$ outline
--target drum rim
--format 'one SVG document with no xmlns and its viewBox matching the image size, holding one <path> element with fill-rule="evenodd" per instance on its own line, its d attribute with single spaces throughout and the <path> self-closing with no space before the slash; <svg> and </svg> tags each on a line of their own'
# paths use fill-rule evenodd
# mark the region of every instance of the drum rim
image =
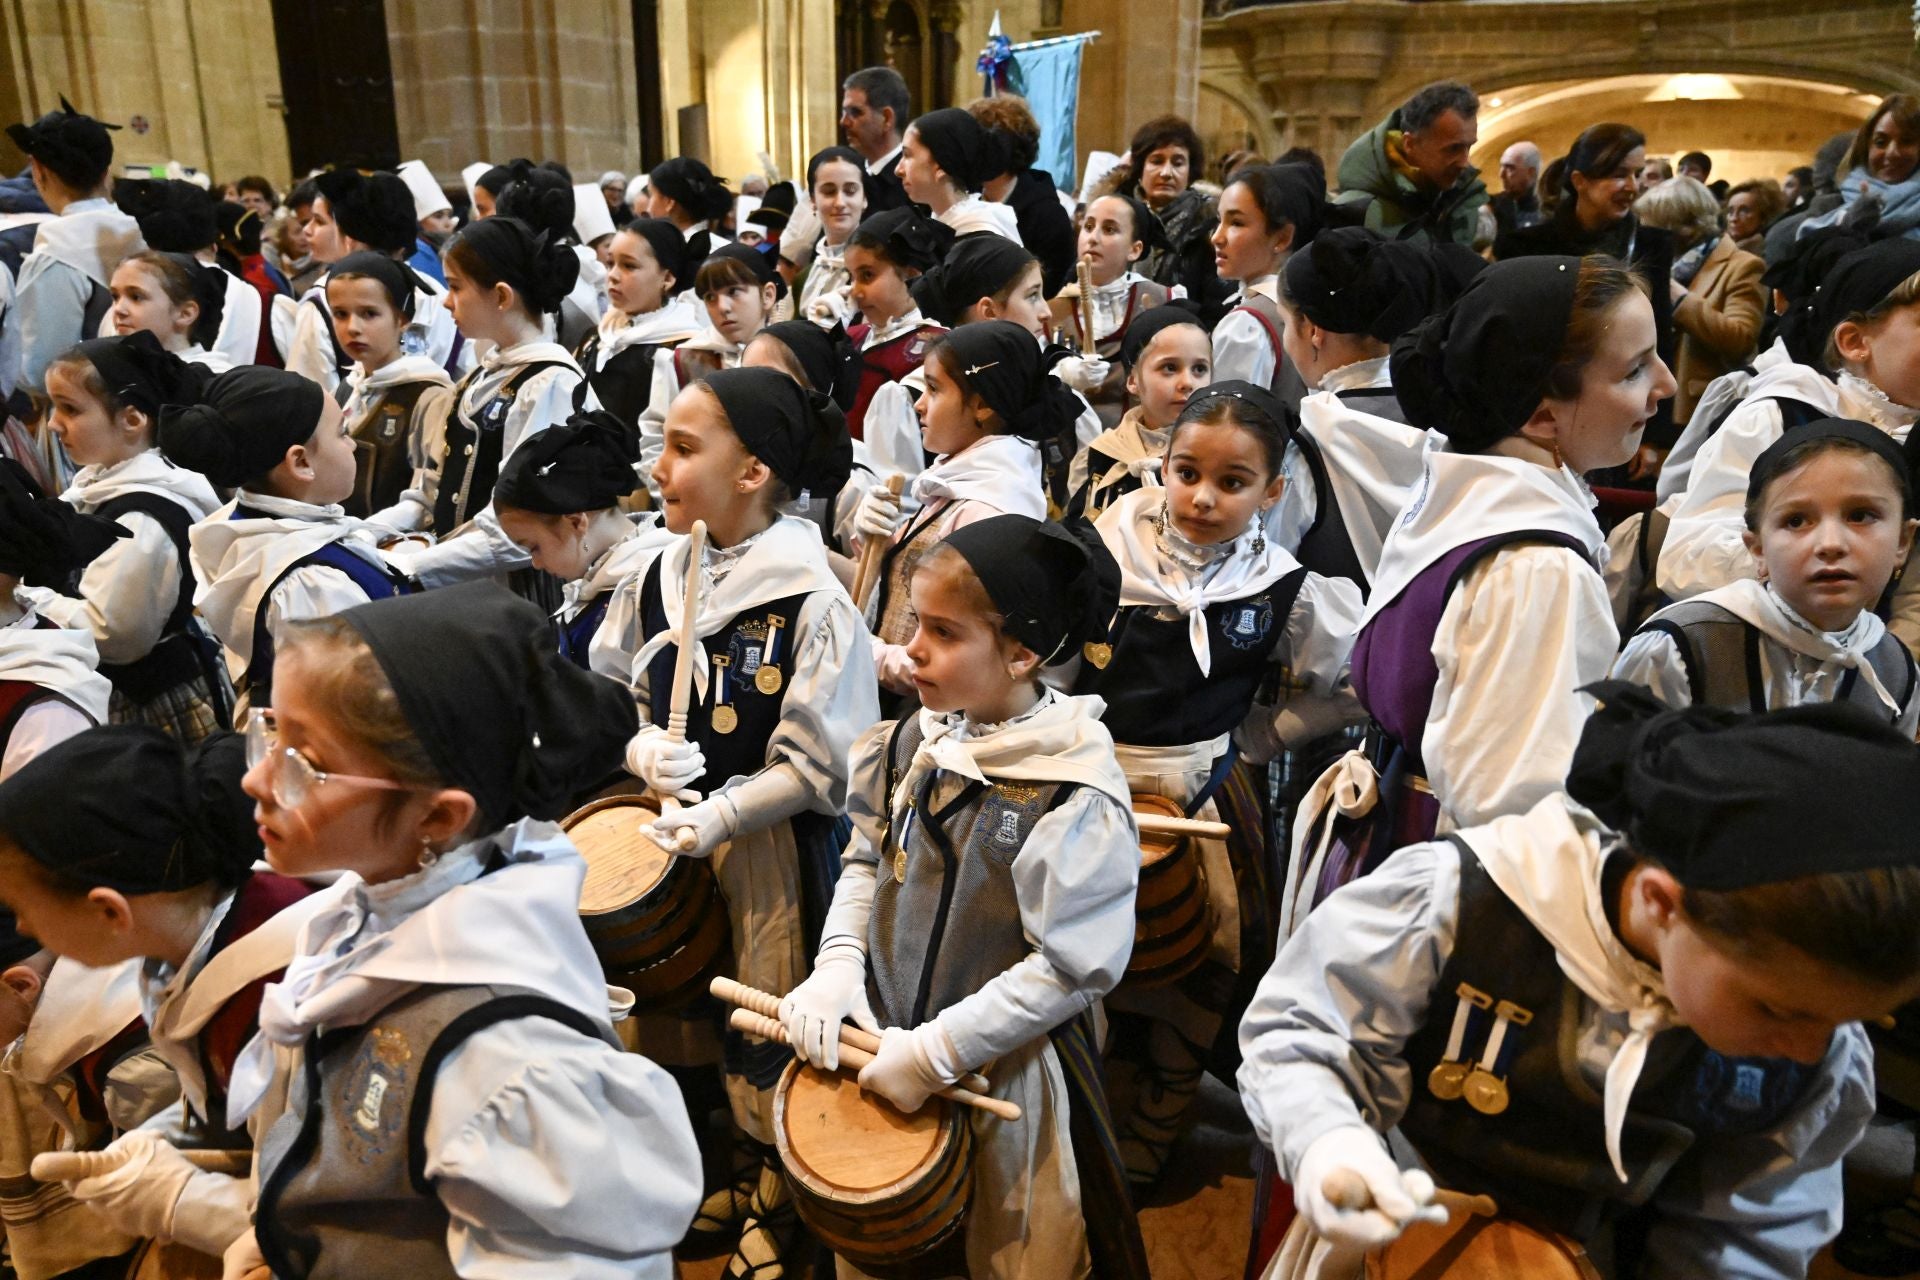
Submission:
<svg viewBox="0 0 1920 1280">
<path fill-rule="evenodd" d="M 591 801 L 563 817 L 557 825 L 570 837 L 576 825 L 605 810 L 616 807 L 646 808 L 657 816 L 664 811 L 657 795 L 650 789 L 642 792 L 604 796 Z M 590 909 L 580 905 L 577 912 L 584 920 L 631 909 L 665 884 L 683 860 L 685 856 L 662 849 L 668 856 L 668 863 L 659 880 L 639 897 L 616 906 Z M 584 861 L 591 861 L 575 846 Z"/>
<path fill-rule="evenodd" d="M 946 1158 L 949 1149 L 961 1140 L 952 1132 L 957 1126 L 956 1107 L 936 1095 L 926 1105 L 938 1108 L 940 1130 L 947 1136 L 935 1142 L 927 1154 L 906 1174 L 883 1187 L 858 1192 L 828 1182 L 801 1156 L 795 1153 L 789 1134 L 787 1106 L 793 1084 L 803 1070 L 813 1070 L 826 1077 L 839 1074 L 810 1067 L 795 1058 L 783 1071 L 774 1091 L 774 1133 L 776 1150 L 788 1175 L 812 1194 L 830 1200 L 853 1205 L 870 1205 L 899 1195 L 902 1189 L 923 1178 Z"/>
</svg>

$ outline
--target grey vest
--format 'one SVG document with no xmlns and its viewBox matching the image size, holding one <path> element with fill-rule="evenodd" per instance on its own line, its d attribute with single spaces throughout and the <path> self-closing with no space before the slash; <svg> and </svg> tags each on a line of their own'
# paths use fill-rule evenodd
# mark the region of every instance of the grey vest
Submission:
<svg viewBox="0 0 1920 1280">
<path fill-rule="evenodd" d="M 1765 683 L 1760 654 L 1761 632 L 1731 612 L 1709 601 L 1689 601 L 1666 609 L 1663 616 L 1646 622 L 1645 627 L 1671 636 L 1685 668 L 1694 703 L 1746 713 L 1767 711 Z M 1915 661 L 1903 643 L 1889 631 L 1866 657 L 1884 688 L 1904 707 L 1913 695 L 1916 677 Z M 1850 703 L 1881 718 L 1895 719 L 1873 691 L 1858 679 L 1858 671 L 1848 670 L 1833 700 Z"/>
<path fill-rule="evenodd" d="M 455 1279 L 447 1248 L 449 1217 L 425 1175 L 425 1141 L 434 1081 L 445 1058 L 473 1034 L 496 1023 L 527 1017 L 545 1017 L 619 1047 L 610 1029 L 558 1001 L 526 991 L 492 986 L 429 986 L 403 996 L 366 1024 L 313 1035 L 306 1044 L 301 1072 L 290 1088 L 287 1110 L 266 1134 L 259 1151 L 260 1191 L 255 1221 L 259 1244 L 276 1280 L 354 1280 L 374 1276 L 405 1276 L 409 1280 Z"/>
<path fill-rule="evenodd" d="M 869 994 L 876 1014 L 886 1026 L 915 1027 L 973 993 L 1033 950 L 1023 932 L 1011 866 L 1039 820 L 1071 795 L 1075 784 L 982 783 L 940 770 L 919 781 L 902 818 L 894 814 L 882 852 L 868 933 Z M 890 737 L 886 776 L 888 801 L 922 741 L 917 714 L 897 720 Z"/>
</svg>

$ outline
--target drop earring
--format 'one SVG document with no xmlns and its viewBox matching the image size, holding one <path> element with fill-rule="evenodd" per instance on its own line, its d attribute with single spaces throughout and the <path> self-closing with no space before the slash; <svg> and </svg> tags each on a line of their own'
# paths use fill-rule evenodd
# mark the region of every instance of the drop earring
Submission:
<svg viewBox="0 0 1920 1280">
<path fill-rule="evenodd" d="M 420 869 L 424 870 L 434 865 L 437 861 L 440 855 L 432 846 L 430 841 L 422 839 L 420 843 L 420 852 L 417 859 L 417 864 Z"/>
<path fill-rule="evenodd" d="M 1268 514 L 1268 508 L 1260 508 L 1255 517 L 1255 533 L 1250 549 L 1252 555 L 1257 556 L 1264 554 L 1267 548 L 1267 541 L 1265 531 L 1265 524 Z"/>
</svg>

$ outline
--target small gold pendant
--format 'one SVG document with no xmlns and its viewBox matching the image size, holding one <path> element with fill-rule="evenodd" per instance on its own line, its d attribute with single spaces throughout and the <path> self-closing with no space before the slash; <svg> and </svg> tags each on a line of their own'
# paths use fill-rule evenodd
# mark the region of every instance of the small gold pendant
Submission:
<svg viewBox="0 0 1920 1280">
<path fill-rule="evenodd" d="M 720 704 L 713 708 L 710 719 L 711 725 L 715 732 L 722 734 L 730 734 L 738 728 L 738 713 L 731 704 Z"/>
<path fill-rule="evenodd" d="M 780 668 L 776 666 L 762 665 L 755 676 L 755 687 L 763 694 L 771 696 L 779 693 L 783 685 L 783 677 Z"/>
<path fill-rule="evenodd" d="M 1482 1114 L 1491 1116 L 1500 1114 L 1508 1108 L 1510 1100 L 1509 1090 L 1505 1081 L 1482 1069 L 1476 1069 L 1467 1077 L 1464 1087 L 1464 1095 L 1469 1105 Z"/>
<path fill-rule="evenodd" d="M 1453 1101 L 1462 1097 L 1464 1084 L 1471 1068 L 1466 1064 L 1459 1062 L 1443 1062 L 1433 1067 L 1428 1079 L 1429 1088 L 1432 1094 L 1443 1101 Z"/>
<path fill-rule="evenodd" d="M 1104 670 L 1112 660 L 1113 652 L 1112 646 L 1106 643 L 1088 642 L 1083 648 L 1084 657 L 1097 669 Z"/>
<path fill-rule="evenodd" d="M 906 851 L 902 849 L 896 852 L 894 859 L 893 872 L 896 883 L 903 884 L 906 877 L 907 863 Z"/>
</svg>

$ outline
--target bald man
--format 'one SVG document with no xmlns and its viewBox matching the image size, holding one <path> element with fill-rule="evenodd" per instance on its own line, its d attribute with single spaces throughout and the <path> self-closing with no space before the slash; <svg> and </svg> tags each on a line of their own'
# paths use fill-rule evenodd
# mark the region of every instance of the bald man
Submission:
<svg viewBox="0 0 1920 1280">
<path fill-rule="evenodd" d="M 1511 144 L 1502 154 L 1498 171 L 1503 190 L 1490 201 L 1496 223 L 1501 233 L 1517 227 L 1529 226 L 1543 220 L 1536 189 L 1541 165 L 1541 154 L 1538 147 L 1529 140 Z"/>
</svg>

